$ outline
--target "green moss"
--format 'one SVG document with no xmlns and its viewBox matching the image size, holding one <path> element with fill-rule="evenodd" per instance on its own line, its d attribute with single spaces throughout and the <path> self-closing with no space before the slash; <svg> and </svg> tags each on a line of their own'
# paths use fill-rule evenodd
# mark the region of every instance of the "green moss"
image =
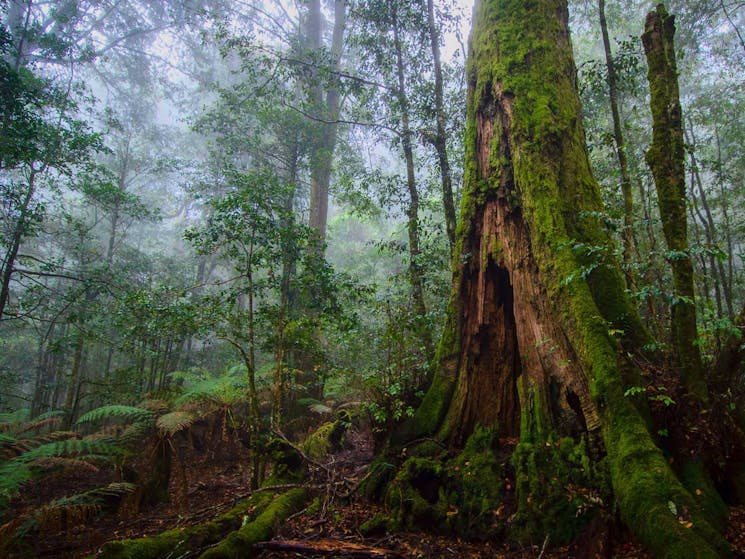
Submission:
<svg viewBox="0 0 745 559">
<path fill-rule="evenodd" d="M 366 537 L 381 535 L 395 529 L 395 524 L 389 516 L 381 513 L 378 513 L 358 527 L 361 534 Z"/>
<path fill-rule="evenodd" d="M 504 533 L 505 527 L 497 513 L 504 498 L 504 468 L 496 459 L 494 453 L 495 436 L 494 432 L 478 427 L 469 438 L 462 452 L 453 458 L 412 456 L 406 460 L 389 486 L 385 501 L 389 511 L 388 526 L 410 529 L 431 529 L 472 537 L 493 537 Z"/>
<path fill-rule="evenodd" d="M 370 464 L 367 473 L 359 488 L 360 494 L 369 499 L 379 501 L 384 496 L 387 486 L 394 478 L 396 473 L 396 466 L 388 460 L 384 451 Z"/>
<path fill-rule="evenodd" d="M 294 489 L 276 497 L 268 507 L 252 521 L 245 524 L 238 530 L 231 533 L 216 546 L 211 548 L 201 555 L 199 559 L 237 559 L 248 556 L 251 548 L 256 543 L 270 539 L 274 533 L 275 527 L 292 514 L 300 510 L 307 500 L 307 492 L 303 489 Z"/>
<path fill-rule="evenodd" d="M 585 441 L 576 442 L 568 437 L 557 439 L 550 437 L 542 441 L 521 442 L 513 453 L 512 462 L 515 469 L 518 506 L 513 525 L 513 532 L 519 542 L 538 542 L 548 534 L 553 545 L 563 545 L 575 539 L 587 525 L 607 508 L 610 498 L 610 489 L 605 462 L 595 462 L 588 456 Z"/>
<path fill-rule="evenodd" d="M 322 425 L 311 434 L 307 438 L 303 443 L 302 447 L 305 454 L 314 459 L 320 459 L 327 455 L 331 448 L 330 435 L 333 431 L 334 427 L 334 422 L 327 422 Z"/>
<path fill-rule="evenodd" d="M 697 460 L 689 459 L 680 468 L 679 477 L 685 487 L 691 495 L 708 522 L 719 531 L 723 532 L 726 528 L 728 516 L 728 508 L 714 486 L 710 478 L 705 472 L 703 464 Z"/>
<path fill-rule="evenodd" d="M 399 470 L 394 480 L 389 484 L 386 495 L 385 504 L 391 512 L 391 519 L 395 525 L 409 529 L 413 528 L 430 529 L 440 525 L 444 514 L 443 506 L 440 502 L 439 493 L 443 478 L 443 465 L 438 459 L 412 457 L 406 460 Z"/>
<path fill-rule="evenodd" d="M 238 529 L 245 520 L 252 519 L 271 502 L 272 496 L 268 493 L 257 493 L 245 501 L 239 504 L 224 515 L 212 521 L 192 527 L 169 530 L 157 535 L 138 539 L 123 540 L 106 543 L 97 557 L 105 559 L 156 559 L 168 557 L 178 551 L 184 552 L 199 549 L 219 541 L 228 532 Z"/>
<path fill-rule="evenodd" d="M 494 452 L 496 437 L 495 432 L 478 427 L 469 438 L 462 452 L 455 458 L 447 463 L 447 482 L 443 487 L 441 498 L 450 505 L 446 513 L 445 522 L 450 532 L 471 537 L 483 538 L 501 536 L 506 531 L 505 519 L 499 508 L 505 499 L 504 482 L 505 476 L 504 466 L 497 461 Z"/>
<path fill-rule="evenodd" d="M 306 466 L 303 458 L 294 448 L 281 439 L 275 438 L 267 444 L 266 449 L 270 454 L 274 464 L 270 477 L 262 484 L 266 486 L 290 483 L 299 483 L 306 477 L 307 473 Z"/>
</svg>

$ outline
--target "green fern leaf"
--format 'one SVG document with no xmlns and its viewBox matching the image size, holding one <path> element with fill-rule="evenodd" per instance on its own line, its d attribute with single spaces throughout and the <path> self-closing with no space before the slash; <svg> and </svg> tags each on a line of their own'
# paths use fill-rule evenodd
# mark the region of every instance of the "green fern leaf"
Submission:
<svg viewBox="0 0 745 559">
<path fill-rule="evenodd" d="M 77 457 L 93 457 L 98 460 L 101 457 L 112 457 L 122 454 L 122 449 L 118 446 L 109 442 L 101 441 L 88 441 L 77 439 L 66 439 L 45 444 L 31 450 L 17 457 L 14 461 L 28 463 L 45 458 L 58 456 Z"/>
<path fill-rule="evenodd" d="M 159 417 L 156 423 L 160 433 L 165 436 L 172 436 L 179 431 L 190 428 L 195 419 L 194 415 L 188 412 L 182 411 L 175 411 Z"/>
<path fill-rule="evenodd" d="M 152 411 L 137 407 L 121 405 L 108 405 L 90 411 L 82 416 L 77 420 L 76 424 L 112 419 L 126 420 L 134 422 L 141 421 L 152 421 L 154 415 Z"/>
</svg>

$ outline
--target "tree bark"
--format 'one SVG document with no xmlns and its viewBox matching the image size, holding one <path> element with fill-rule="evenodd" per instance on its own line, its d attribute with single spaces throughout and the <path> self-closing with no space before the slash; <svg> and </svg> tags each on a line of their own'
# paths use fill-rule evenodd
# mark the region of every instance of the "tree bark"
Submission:
<svg viewBox="0 0 745 559">
<path fill-rule="evenodd" d="M 587 154 L 569 35 L 567 1 L 477 0 L 468 65 L 468 106 L 466 130 L 466 176 L 454 262 L 454 282 L 432 386 L 403 436 L 412 439 L 431 436 L 459 448 L 478 425 L 497 432 L 501 440 L 520 436 L 521 463 L 535 463 L 534 455 L 560 437 L 589 440 L 595 459 L 605 454 L 614 496 L 622 517 L 635 535 L 658 557 L 720 557 L 727 554 L 727 544 L 709 524 L 691 494 L 680 483 L 649 432 L 644 416 L 623 393 L 638 380 L 639 370 L 625 357 L 630 348 L 639 348 L 650 340 L 626 292 L 625 281 L 609 249 L 599 261 L 582 247 L 612 247 L 604 226 L 590 217 L 603 209 L 599 189 L 592 175 Z M 669 501 L 691 513 L 691 527 L 684 526 L 669 509 Z M 531 502 L 518 473 L 517 502 Z"/>
<path fill-rule="evenodd" d="M 682 113 L 679 96 L 674 46 L 674 18 L 668 15 L 661 3 L 656 10 L 648 14 L 642 39 L 647 58 L 653 122 L 653 140 L 645 156 L 654 176 L 661 219 L 668 249 L 673 278 L 673 299 L 671 307 L 671 353 L 687 388 L 701 399 L 707 399 L 707 391 L 700 352 L 696 343 L 697 333 L 693 269 L 688 248 L 684 160 L 685 155 Z"/>
</svg>

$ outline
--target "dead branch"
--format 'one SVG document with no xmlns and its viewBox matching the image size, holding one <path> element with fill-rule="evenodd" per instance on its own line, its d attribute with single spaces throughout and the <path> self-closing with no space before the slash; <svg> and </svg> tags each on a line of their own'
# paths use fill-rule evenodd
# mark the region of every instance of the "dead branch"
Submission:
<svg viewBox="0 0 745 559">
<path fill-rule="evenodd" d="M 255 544 L 257 548 L 281 551 L 304 552 L 325 555 L 338 555 L 349 557 L 368 559 L 403 559 L 404 556 L 397 552 L 388 549 L 378 548 L 353 543 L 334 540 L 318 540 L 312 541 L 290 540 L 276 540 Z"/>
</svg>

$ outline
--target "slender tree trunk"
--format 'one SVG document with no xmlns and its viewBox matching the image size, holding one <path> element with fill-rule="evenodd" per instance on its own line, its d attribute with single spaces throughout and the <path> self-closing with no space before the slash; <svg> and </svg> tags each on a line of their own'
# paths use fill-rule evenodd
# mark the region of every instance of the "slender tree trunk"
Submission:
<svg viewBox="0 0 745 559">
<path fill-rule="evenodd" d="M 317 236 L 321 253 L 326 234 L 328 210 L 329 189 L 334 152 L 337 140 L 340 105 L 340 96 L 337 87 L 338 79 L 334 76 L 328 80 L 332 85 L 325 91 L 322 83 L 313 84 L 311 88 L 312 101 L 319 121 L 315 124 L 318 136 L 311 157 L 311 173 L 309 225 Z M 344 0 L 334 0 L 334 26 L 332 34 L 331 53 L 332 58 L 331 67 L 332 72 L 340 69 L 346 23 L 346 5 Z M 310 48 L 315 52 L 319 52 L 322 47 L 322 25 L 323 19 L 320 0 L 311 0 L 308 15 L 308 39 Z M 321 80 L 317 71 L 312 75 L 315 80 Z"/>
<path fill-rule="evenodd" d="M 19 215 L 16 223 L 0 269 L 0 321 L 3 318 L 10 294 L 10 284 L 12 276 L 15 271 L 15 264 L 22 240 L 27 231 L 29 224 L 29 215 L 28 215 L 35 191 L 35 183 L 37 172 L 31 171 L 28 182 L 27 190 L 22 203 L 17 210 Z"/>
<path fill-rule="evenodd" d="M 433 0 L 427 0 L 427 6 L 429 35 L 433 59 L 436 129 L 435 135 L 432 141 L 438 156 L 441 177 L 444 215 L 451 257 L 454 249 L 456 225 L 456 217 L 452 186 L 451 172 L 447 150 L 447 135 L 445 127 L 445 116 L 443 86 L 443 77 L 440 50 L 440 38 L 435 17 Z"/>
<path fill-rule="evenodd" d="M 695 154 L 695 149 L 692 149 L 690 155 L 693 174 L 705 216 L 705 221 L 702 219 L 710 249 L 718 248 L 718 237 L 717 232 L 718 228 L 715 223 L 704 185 L 701 176 L 698 163 Z M 723 294 L 729 317 L 732 319 L 734 315 L 732 303 L 731 291 L 729 287 L 728 277 L 721 259 L 717 259 L 713 254 L 710 254 L 710 261 L 712 266 L 713 276 L 717 292 Z M 692 123 L 690 123 L 689 130 L 690 143 L 695 148 L 697 144 Z M 724 316 L 720 308 L 719 317 Z"/>
<path fill-rule="evenodd" d="M 599 262 L 577 247 L 606 246 L 611 242 L 601 223 L 578 217 L 603 210 L 598 185 L 592 176 L 584 140 L 565 0 L 476 1 L 468 69 L 468 108 L 466 130 L 466 175 L 454 266 L 454 282 L 432 387 L 403 435 L 413 439 L 430 436 L 459 447 L 479 425 L 494 430 L 503 441 L 519 435 L 516 463 L 518 513 L 547 514 L 531 501 L 530 487 L 538 487 L 561 475 L 561 457 L 549 462 L 543 479 L 539 471 L 544 450 L 562 437 L 584 438 L 600 449 L 587 460 L 604 455 L 622 519 L 656 557 L 716 558 L 726 554 L 726 544 L 701 513 L 692 495 L 682 486 L 650 434 L 644 416 L 624 393 L 639 380 L 634 364 L 624 357 L 629 350 L 650 341 L 629 298 L 619 265 L 610 256 Z M 691 513 L 691 525 L 686 528 L 670 510 L 669 501 Z M 557 512 L 542 525 L 554 538 L 562 521 Z M 620 333 L 623 349 L 609 333 L 609 327 Z M 507 442 L 499 444 L 503 451 L 510 450 Z"/>
<path fill-rule="evenodd" d="M 83 361 L 84 349 L 84 337 L 82 333 L 78 333 L 74 350 L 72 366 L 65 399 L 64 409 L 67 415 L 64 423 L 66 429 L 69 429 L 76 419 L 75 409 L 77 405 L 79 390 L 82 380 Z"/>
<path fill-rule="evenodd" d="M 695 154 L 695 137 L 691 135 L 691 144 L 693 149 L 690 150 L 691 179 L 691 186 L 690 190 L 691 198 L 691 205 L 702 226 L 706 242 L 707 248 L 713 248 L 716 244 L 714 224 L 712 214 L 708 211 L 706 217 L 702 214 L 694 190 L 694 184 L 702 197 L 702 204 L 705 199 L 705 194 L 702 183 Z M 715 300 L 717 311 L 717 317 L 722 319 L 723 315 L 722 296 L 721 292 L 722 282 L 722 267 L 717 265 L 715 257 L 710 251 L 708 256 L 710 272 L 713 284 Z M 704 205 L 704 210 L 707 211 L 708 205 Z"/>
<path fill-rule="evenodd" d="M 398 82 L 396 92 L 399 105 L 401 124 L 401 139 L 406 169 L 406 180 L 409 196 L 409 204 L 406 211 L 407 219 L 407 228 L 409 243 L 409 277 L 412 288 L 412 295 L 414 310 L 420 321 L 424 321 L 427 311 L 424 298 L 423 277 L 420 260 L 419 215 L 419 195 L 416 182 L 414 157 L 412 143 L 412 132 L 410 126 L 409 104 L 406 92 L 406 82 L 403 55 L 403 49 L 397 17 L 397 7 L 394 1 L 392 9 L 392 26 L 396 59 L 396 72 Z M 418 331 L 429 356 L 433 353 L 433 342 L 428 328 L 423 324 L 418 324 Z"/>
<path fill-rule="evenodd" d="M 723 172 L 723 165 L 721 153 L 721 147 L 717 123 L 715 123 L 715 136 L 717 152 L 717 181 L 719 185 L 721 206 L 723 221 L 724 236 L 727 250 L 727 273 L 725 277 L 723 274 L 723 288 L 725 295 L 730 319 L 734 319 L 734 310 L 732 302 L 732 288 L 734 284 L 734 260 L 735 258 L 733 246 L 731 221 L 729 216 L 728 197 L 725 191 Z"/>
<path fill-rule="evenodd" d="M 642 38 L 647 59 L 653 121 L 653 139 L 646 157 L 655 179 L 660 213 L 668 249 L 673 278 L 673 299 L 671 307 L 671 354 L 689 391 L 706 400 L 707 391 L 701 358 L 697 343 L 695 296 L 693 270 L 688 248 L 684 160 L 685 154 L 681 107 L 679 97 L 674 45 L 674 18 L 668 15 L 663 6 L 659 5 L 657 9 L 648 15 Z"/>
<path fill-rule="evenodd" d="M 635 282 L 631 269 L 631 265 L 638 252 L 634 235 L 633 200 L 630 175 L 629 175 L 625 144 L 622 132 L 618 101 L 616 70 L 612 55 L 605 13 L 605 0 L 598 0 L 599 18 L 605 54 L 607 73 L 607 81 L 613 126 L 615 148 L 620 171 L 621 187 L 624 209 L 624 227 L 622 236 L 624 249 L 623 254 L 625 269 L 625 274 L 629 287 L 633 288 Z"/>
</svg>

